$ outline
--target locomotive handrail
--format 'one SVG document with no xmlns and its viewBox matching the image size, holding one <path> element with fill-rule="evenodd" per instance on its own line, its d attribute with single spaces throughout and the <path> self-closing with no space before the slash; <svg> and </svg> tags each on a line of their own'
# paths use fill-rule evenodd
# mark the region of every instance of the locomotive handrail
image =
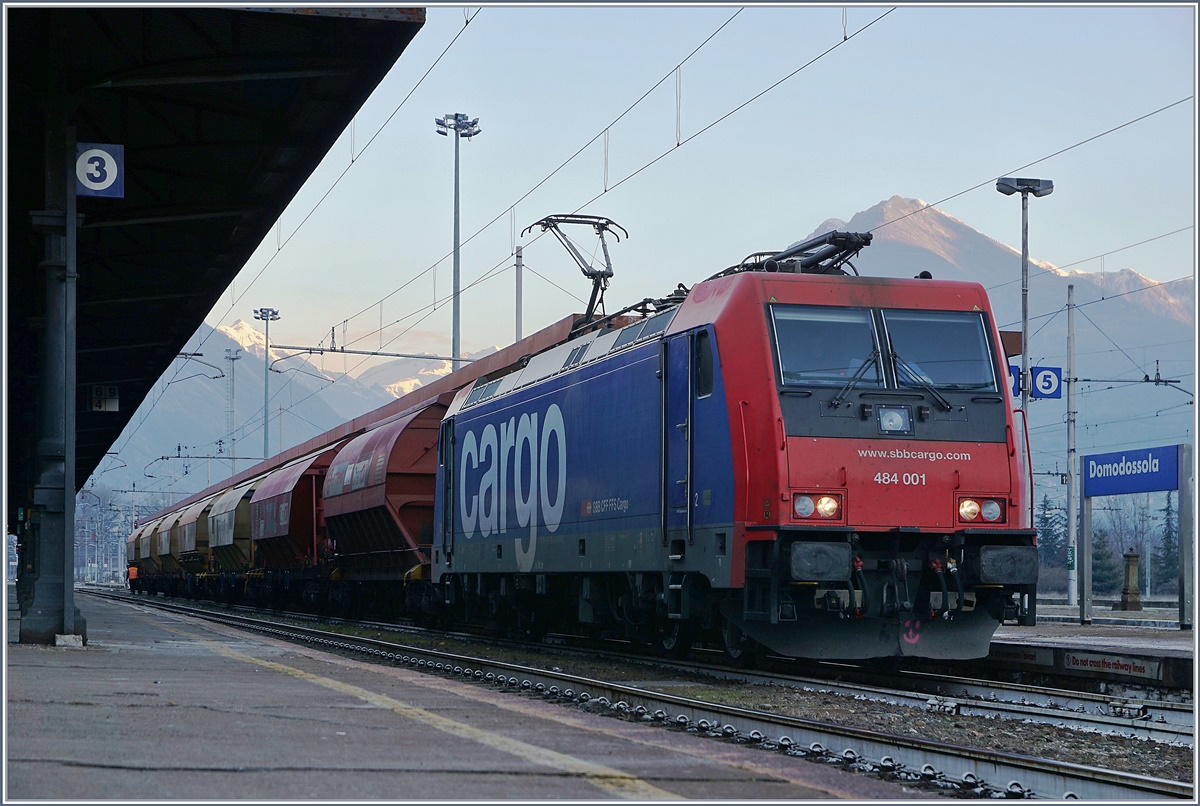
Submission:
<svg viewBox="0 0 1200 806">
<path fill-rule="evenodd" d="M 1026 497 L 1028 502 L 1023 509 L 1022 518 L 1029 517 L 1028 529 L 1033 527 L 1032 510 L 1032 498 L 1035 487 L 1034 475 L 1031 458 L 1032 454 L 1029 438 L 1028 413 L 1023 409 L 1018 408 L 1013 410 L 1014 415 L 1020 414 L 1022 421 L 1022 433 L 1024 445 L 1024 467 L 1027 475 L 1028 493 Z"/>
</svg>

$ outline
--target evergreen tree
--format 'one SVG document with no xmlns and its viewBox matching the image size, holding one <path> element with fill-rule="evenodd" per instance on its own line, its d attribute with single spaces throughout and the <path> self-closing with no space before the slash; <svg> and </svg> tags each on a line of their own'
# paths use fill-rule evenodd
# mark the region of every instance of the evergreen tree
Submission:
<svg viewBox="0 0 1200 806">
<path fill-rule="evenodd" d="M 1112 548 L 1107 531 L 1095 530 L 1092 539 L 1092 590 L 1094 596 L 1120 594 L 1124 583 L 1124 561 Z"/>
<path fill-rule="evenodd" d="M 1163 513 L 1163 528 L 1160 542 L 1152 555 L 1152 579 L 1156 590 L 1177 590 L 1179 558 L 1179 549 L 1176 514 L 1172 497 L 1174 491 L 1167 491 L 1165 507 L 1159 511 Z"/>
<path fill-rule="evenodd" d="M 1044 566 L 1065 567 L 1066 563 L 1066 536 L 1062 514 L 1052 509 L 1048 495 L 1044 495 L 1039 507 L 1037 522 L 1039 562 Z"/>
</svg>

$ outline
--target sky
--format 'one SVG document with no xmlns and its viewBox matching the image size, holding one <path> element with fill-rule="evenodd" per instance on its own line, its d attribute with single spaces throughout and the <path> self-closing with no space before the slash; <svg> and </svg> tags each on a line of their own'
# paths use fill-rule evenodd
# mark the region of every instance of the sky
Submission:
<svg viewBox="0 0 1200 806">
<path fill-rule="evenodd" d="M 511 343 L 516 335 L 514 249 L 523 246 L 523 328 L 525 335 L 584 308 L 591 286 L 562 245 L 532 224 L 553 213 L 607 216 L 629 232 L 609 244 L 614 273 L 606 298 L 608 312 L 706 278 L 754 252 L 779 249 L 808 236 L 828 218 L 847 219 L 895 195 L 925 200 L 995 240 L 1021 249 L 1021 201 L 994 190 L 1000 175 L 1052 179 L 1054 194 L 1030 200 L 1030 257 L 1092 273 L 1131 268 L 1160 283 L 1194 275 L 1196 259 L 1196 5 L 1140 4 L 1124 6 L 804 6 L 428 6 L 426 23 L 205 321 L 214 327 L 252 318 L 254 307 L 278 308 L 271 344 L 329 346 L 400 353 L 451 354 L 455 138 L 438 136 L 434 119 L 455 112 L 479 119 L 480 135 L 459 141 L 461 350 L 466 353 Z M 563 227 L 588 255 L 599 246 L 590 227 Z M 1031 318 L 1062 303 L 1030 299 Z M 372 362 L 345 357 L 342 367 L 356 374 Z"/>
</svg>

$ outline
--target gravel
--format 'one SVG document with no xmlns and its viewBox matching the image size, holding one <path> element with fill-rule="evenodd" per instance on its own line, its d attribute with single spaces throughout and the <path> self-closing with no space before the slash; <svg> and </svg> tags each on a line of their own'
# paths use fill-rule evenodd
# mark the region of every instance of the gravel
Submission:
<svg viewBox="0 0 1200 806">
<path fill-rule="evenodd" d="M 807 690 L 785 686 L 717 681 L 707 677 L 682 675 L 645 660 L 613 660 L 578 657 L 559 651 L 514 650 L 487 645 L 487 657 L 543 669 L 559 668 L 571 674 L 653 688 L 648 678 L 669 682 L 671 694 L 822 722 L 828 724 L 920 738 L 957 745 L 1053 759 L 1088 766 L 1189 783 L 1194 781 L 1194 752 L 1191 746 L 1162 743 L 1122 733 L 1101 733 L 1021 720 L 937 713 L 922 708 L 869 701 L 825 691 Z M 481 645 L 470 647 L 438 640 L 433 647 L 448 651 L 481 652 Z"/>
</svg>

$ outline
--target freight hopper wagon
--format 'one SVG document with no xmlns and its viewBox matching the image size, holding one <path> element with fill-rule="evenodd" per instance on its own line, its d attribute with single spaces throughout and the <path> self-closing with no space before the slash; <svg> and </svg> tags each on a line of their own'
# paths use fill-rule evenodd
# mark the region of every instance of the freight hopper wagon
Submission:
<svg viewBox="0 0 1200 806">
<path fill-rule="evenodd" d="M 448 392 L 396 415 L 346 442 L 337 451 L 324 478 L 322 500 L 331 556 L 336 555 L 336 567 L 327 583 L 328 604 L 343 611 L 397 614 L 405 609 L 407 598 L 418 603 L 429 595 L 428 574 L 432 536 L 434 491 L 439 423 L 455 393 Z"/>
<path fill-rule="evenodd" d="M 450 614 L 470 621 L 517 624 L 529 633 L 564 626 L 653 642 L 665 652 L 683 651 L 698 637 L 721 643 L 733 658 L 760 646 L 791 657 L 860 659 L 905 656 L 963 658 L 985 656 L 995 627 L 1008 618 L 1032 624 L 1037 568 L 1035 533 L 1027 522 L 1028 473 L 1005 381 L 1007 363 L 984 288 L 968 282 L 853 277 L 842 269 L 871 236 L 834 232 L 777 254 L 761 253 L 693 287 L 681 301 L 663 300 L 654 314 L 622 329 L 595 327 L 503 376 L 482 378 L 458 393 L 440 427 L 432 574 Z"/>
<path fill-rule="evenodd" d="M 321 492 L 327 470 L 337 451 L 337 445 L 295 459 L 266 474 L 255 490 L 249 504 L 250 536 L 254 549 L 255 567 L 246 574 L 246 596 L 260 606 L 281 607 L 324 602 L 324 589 L 329 576 L 333 550 L 326 530 Z"/>
</svg>

